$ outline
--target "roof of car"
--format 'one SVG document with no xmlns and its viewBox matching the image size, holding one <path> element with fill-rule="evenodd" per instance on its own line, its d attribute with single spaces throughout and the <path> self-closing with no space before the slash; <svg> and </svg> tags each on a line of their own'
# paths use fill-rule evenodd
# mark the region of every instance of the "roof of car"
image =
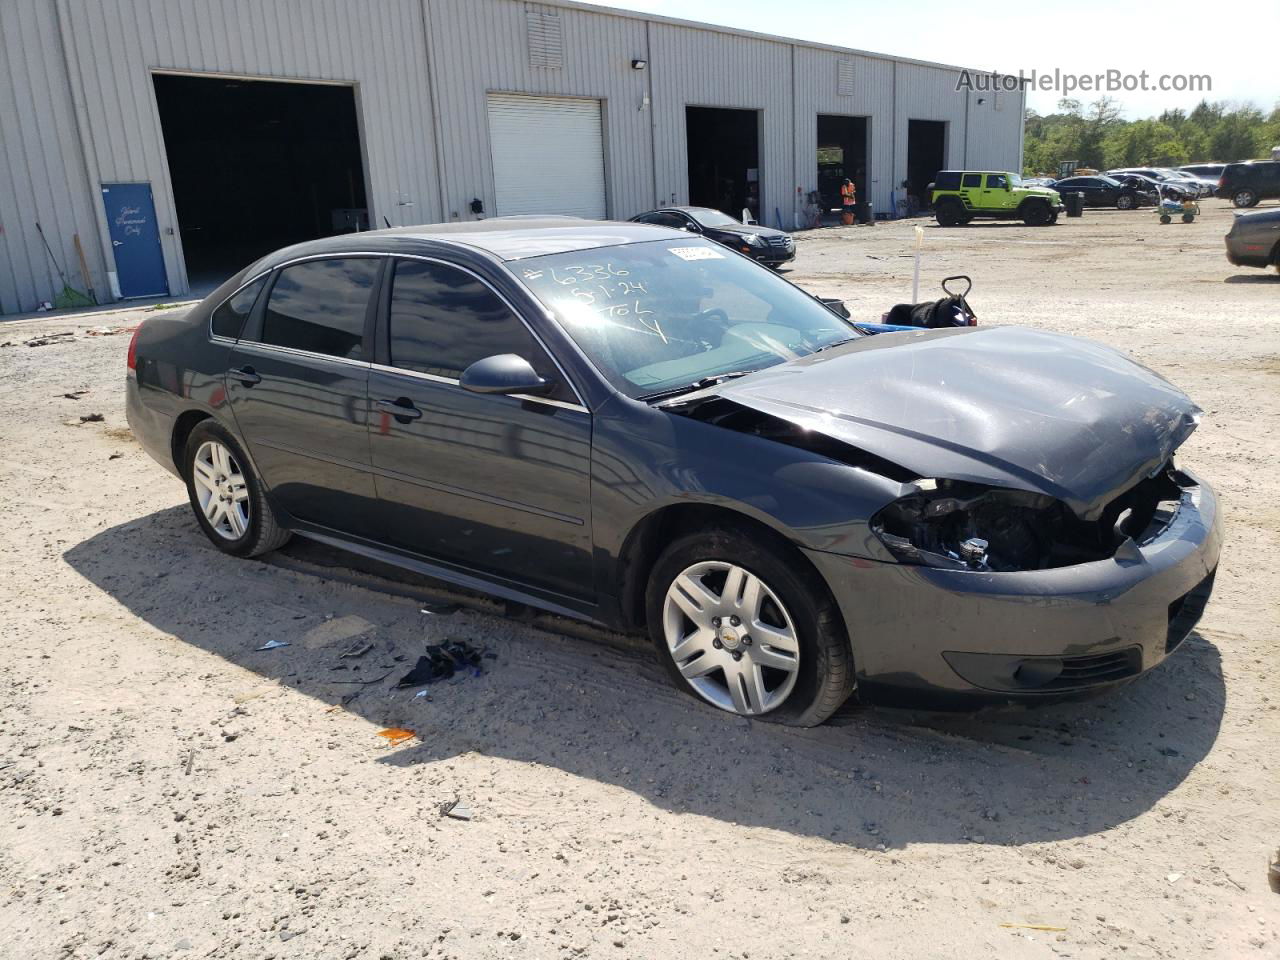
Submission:
<svg viewBox="0 0 1280 960">
<path fill-rule="evenodd" d="M 564 216 L 515 216 L 453 223 L 414 225 L 328 237 L 292 245 L 264 256 L 255 266 L 264 269 L 289 260 L 318 254 L 365 252 L 410 252 L 416 242 L 454 244 L 482 250 L 500 259 L 509 261 L 544 255 L 670 238 L 681 234 L 668 228 L 638 223 L 590 220 Z"/>
</svg>

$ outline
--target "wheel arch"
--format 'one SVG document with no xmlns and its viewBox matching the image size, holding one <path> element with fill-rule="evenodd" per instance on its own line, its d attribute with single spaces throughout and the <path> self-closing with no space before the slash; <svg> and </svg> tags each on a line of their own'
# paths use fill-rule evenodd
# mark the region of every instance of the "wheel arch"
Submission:
<svg viewBox="0 0 1280 960">
<path fill-rule="evenodd" d="M 793 541 L 777 528 L 745 512 L 721 505 L 702 503 L 677 503 L 661 507 L 644 516 L 632 529 L 623 542 L 617 562 L 616 586 L 619 608 L 624 625 L 631 629 L 643 629 L 646 623 L 645 596 L 650 573 L 666 545 L 676 536 L 692 530 L 705 529 L 718 525 L 735 527 L 749 531 L 790 554 L 825 590 L 831 591 L 825 579 Z"/>
<path fill-rule="evenodd" d="M 180 476 L 186 477 L 186 470 L 183 455 L 185 451 L 187 441 L 191 433 L 201 421 L 215 419 L 209 412 L 200 409 L 186 410 L 175 419 L 171 437 L 170 445 L 173 462 Z"/>
</svg>

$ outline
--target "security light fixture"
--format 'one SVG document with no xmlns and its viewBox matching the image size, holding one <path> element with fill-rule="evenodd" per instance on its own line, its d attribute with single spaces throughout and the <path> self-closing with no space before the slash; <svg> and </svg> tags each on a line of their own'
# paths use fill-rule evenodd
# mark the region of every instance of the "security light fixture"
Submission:
<svg viewBox="0 0 1280 960">
<path fill-rule="evenodd" d="M 647 66 L 647 61 L 643 59 L 633 59 L 631 62 L 632 69 L 639 70 L 644 70 Z"/>
</svg>

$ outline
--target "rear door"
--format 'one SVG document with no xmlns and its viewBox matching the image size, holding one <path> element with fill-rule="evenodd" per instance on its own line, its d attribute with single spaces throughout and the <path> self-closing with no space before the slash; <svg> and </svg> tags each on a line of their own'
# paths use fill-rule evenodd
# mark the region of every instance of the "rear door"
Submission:
<svg viewBox="0 0 1280 960">
<path fill-rule="evenodd" d="M 227 395 L 240 431 L 275 504 L 295 518 L 347 533 L 366 535 L 372 530 L 376 501 L 369 460 L 368 428 L 369 416 L 368 388 L 373 298 L 384 259 L 377 257 L 339 257 L 308 260 L 281 268 L 272 278 L 263 303 L 255 310 L 230 355 L 226 381 Z"/>
<path fill-rule="evenodd" d="M 972 209 L 983 206 L 985 202 L 983 187 L 983 175 L 979 173 L 964 173 L 960 181 L 959 196 L 967 209 Z"/>
<path fill-rule="evenodd" d="M 401 548 L 463 568 L 561 595 L 589 599 L 593 592 L 589 517 L 591 416 L 553 360 L 509 302 L 480 276 L 455 264 L 432 259 L 404 258 L 395 260 L 379 321 L 378 361 L 370 376 L 370 397 L 375 413 L 369 437 L 384 539 Z M 544 378 L 559 384 L 553 395 L 537 397 L 474 394 L 458 385 L 462 371 L 479 359 L 508 352 L 525 357 Z"/>
</svg>

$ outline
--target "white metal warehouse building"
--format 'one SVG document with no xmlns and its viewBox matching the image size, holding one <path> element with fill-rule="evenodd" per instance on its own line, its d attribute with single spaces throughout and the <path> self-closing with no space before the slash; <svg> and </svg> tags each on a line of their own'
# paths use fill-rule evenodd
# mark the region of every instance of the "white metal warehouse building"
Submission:
<svg viewBox="0 0 1280 960">
<path fill-rule="evenodd" d="M 851 176 L 879 214 L 889 214 L 908 180 L 914 193 L 941 167 L 1021 170 L 1023 96 L 957 89 L 960 69 L 571 2 L 533 3 L 516 0 L 0 0 L 0 314 L 26 311 L 87 279 L 98 301 L 202 292 L 262 253 L 286 243 L 353 229 L 532 213 L 623 219 L 660 204 L 695 203 L 737 212 L 749 205 L 762 223 L 792 229 L 810 191 L 820 190 L 826 204 L 841 176 Z"/>
</svg>

